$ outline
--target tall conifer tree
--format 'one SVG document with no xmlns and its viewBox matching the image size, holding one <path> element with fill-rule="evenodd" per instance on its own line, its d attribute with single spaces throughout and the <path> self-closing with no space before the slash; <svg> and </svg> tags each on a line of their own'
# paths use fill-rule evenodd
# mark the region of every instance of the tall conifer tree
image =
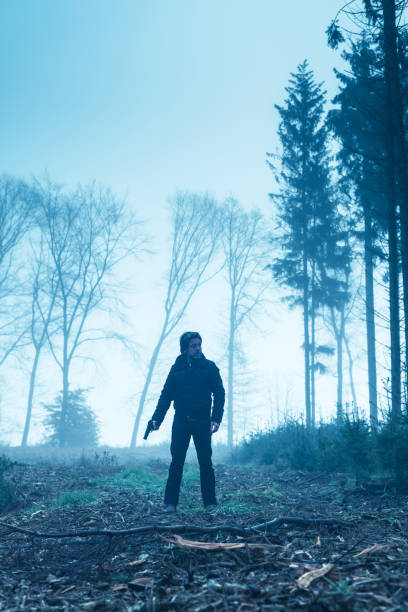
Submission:
<svg viewBox="0 0 408 612">
<path fill-rule="evenodd" d="M 326 349 L 316 344 L 316 319 L 323 296 L 319 279 L 319 262 L 324 251 L 323 244 L 330 240 L 332 208 L 330 180 L 330 167 L 328 149 L 328 133 L 325 123 L 324 107 L 325 95 L 321 84 L 316 83 L 312 72 L 305 61 L 291 77 L 286 91 L 288 95 L 283 106 L 276 106 L 281 118 L 278 134 L 281 142 L 278 168 L 274 161 L 275 156 L 268 154 L 269 165 L 276 175 L 281 191 L 277 194 L 270 194 L 272 201 L 276 203 L 281 230 L 280 243 L 282 255 L 273 262 L 273 271 L 276 279 L 291 290 L 286 299 L 293 306 L 301 306 L 303 311 L 304 333 L 305 399 L 306 422 L 309 427 L 315 422 L 315 371 L 320 367 L 316 355 Z"/>
<path fill-rule="evenodd" d="M 347 15 L 354 15 L 356 25 L 360 27 L 363 23 L 364 30 L 354 35 L 360 38 L 365 35 L 365 29 L 369 30 L 375 42 L 376 48 L 382 59 L 381 78 L 383 89 L 383 113 L 381 119 L 383 130 L 385 188 L 383 194 L 387 207 L 388 268 L 389 276 L 390 326 L 392 416 L 395 423 L 399 420 L 401 409 L 401 356 L 399 294 L 399 264 L 401 263 L 403 286 L 405 356 L 405 363 L 408 363 L 408 161 L 406 119 L 406 38 L 404 18 L 408 4 L 407 0 L 356 0 L 348 3 L 337 13 L 336 17 L 327 30 L 329 45 L 335 48 L 346 40 L 339 26 L 339 17 L 350 5 L 356 7 L 360 6 L 360 10 L 347 11 Z M 364 24 L 363 15 L 367 18 Z"/>
<path fill-rule="evenodd" d="M 378 419 L 377 394 L 374 270 L 377 257 L 385 259 L 386 255 L 380 248 L 379 236 L 386 234 L 388 213 L 384 195 L 386 191 L 386 127 L 384 121 L 384 84 L 382 74 L 382 61 L 377 52 L 375 42 L 367 34 L 342 55 L 349 65 L 349 70 L 345 73 L 336 72 L 340 85 L 340 90 L 334 100 L 336 108 L 329 112 L 329 122 L 335 136 L 341 144 L 338 157 L 342 170 L 342 185 L 351 202 L 350 206 L 354 208 L 356 235 L 362 241 L 364 250 L 365 288 L 365 303 L 370 419 L 371 425 L 375 427 Z"/>
</svg>

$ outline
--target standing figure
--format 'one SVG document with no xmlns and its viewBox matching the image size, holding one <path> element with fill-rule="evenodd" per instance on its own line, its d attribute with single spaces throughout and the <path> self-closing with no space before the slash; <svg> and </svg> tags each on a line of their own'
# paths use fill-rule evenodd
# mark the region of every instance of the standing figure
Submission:
<svg viewBox="0 0 408 612">
<path fill-rule="evenodd" d="M 152 429 L 158 430 L 173 400 L 175 412 L 172 429 L 171 450 L 172 459 L 164 496 L 165 512 L 170 513 L 176 512 L 184 464 L 191 437 L 193 437 L 200 469 L 200 476 L 202 497 L 205 508 L 211 510 L 216 506 L 215 479 L 212 461 L 211 435 L 219 429 L 224 410 L 225 393 L 219 370 L 214 362 L 206 359 L 202 352 L 202 338 L 198 332 L 184 332 L 180 338 L 180 354 L 171 368 L 162 391 L 155 411 L 152 417 Z"/>
</svg>

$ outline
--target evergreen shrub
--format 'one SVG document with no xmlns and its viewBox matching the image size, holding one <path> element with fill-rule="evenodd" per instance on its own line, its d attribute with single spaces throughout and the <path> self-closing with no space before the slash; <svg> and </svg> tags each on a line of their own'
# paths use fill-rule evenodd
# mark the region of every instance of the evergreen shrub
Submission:
<svg viewBox="0 0 408 612">
<path fill-rule="evenodd" d="M 357 480 L 369 476 L 376 467 L 377 461 L 377 455 L 374 438 L 371 434 L 368 423 L 363 419 L 351 418 L 347 418 L 340 426 L 341 445 L 343 452 L 342 460 L 346 470 L 353 472 L 356 476 Z"/>
<path fill-rule="evenodd" d="M 240 463 L 252 462 L 262 464 L 273 465 L 278 468 L 300 469 L 311 471 L 341 472 L 348 471 L 354 473 L 358 479 L 368 474 L 377 462 L 375 443 L 367 423 L 363 419 L 347 418 L 340 425 L 334 422 L 328 423 L 320 423 L 316 428 L 308 428 L 303 423 L 290 420 L 274 429 L 254 432 L 236 448 L 233 455 L 233 461 Z"/>
<path fill-rule="evenodd" d="M 45 426 L 49 433 L 45 442 L 51 446 L 80 447 L 94 447 L 98 445 L 99 431 L 99 426 L 94 411 L 87 403 L 85 395 L 88 389 L 75 389 L 77 390 L 68 392 L 68 399 L 64 420 L 62 417 L 62 411 L 63 397 L 61 391 L 51 404 L 42 404 L 47 413 L 45 421 Z"/>
<path fill-rule="evenodd" d="M 15 501 L 16 497 L 15 488 L 11 482 L 7 479 L 6 474 L 15 464 L 15 462 L 11 461 L 3 454 L 0 458 L 0 512 L 4 511 L 11 503 Z"/>
<path fill-rule="evenodd" d="M 255 432 L 235 448 L 232 459 L 237 463 L 254 463 L 272 465 L 278 469 L 299 469 L 311 471 L 346 472 L 354 474 L 357 482 L 373 475 L 384 476 L 390 480 L 389 485 L 400 491 L 408 492 L 408 414 L 404 414 L 395 423 L 389 415 L 374 431 L 364 419 L 354 418 L 347 418 L 341 423 L 320 423 L 316 428 L 307 428 L 303 423 L 288 421 L 276 428 Z"/>
<path fill-rule="evenodd" d="M 408 491 L 408 415 L 404 414 L 397 422 L 393 422 L 389 416 L 387 420 L 378 431 L 376 438 L 377 447 L 380 461 L 384 471 L 395 480 L 395 487 L 402 491 Z"/>
<path fill-rule="evenodd" d="M 334 472 L 344 470 L 344 462 L 343 453 L 341 449 L 341 435 L 340 428 L 334 423 L 320 423 L 320 424 L 313 433 L 316 437 L 317 450 L 316 451 L 316 464 L 313 468 L 322 471 Z"/>
</svg>

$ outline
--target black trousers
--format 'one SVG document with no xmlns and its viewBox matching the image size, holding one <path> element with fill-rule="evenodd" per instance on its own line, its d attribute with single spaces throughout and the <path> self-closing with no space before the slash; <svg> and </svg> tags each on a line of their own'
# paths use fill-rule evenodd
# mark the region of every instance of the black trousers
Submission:
<svg viewBox="0 0 408 612">
<path fill-rule="evenodd" d="M 172 461 L 170 465 L 168 478 L 165 491 L 164 503 L 167 504 L 177 505 L 179 500 L 179 494 L 184 464 L 191 437 L 192 435 L 195 446 L 200 469 L 200 477 L 202 497 L 204 505 L 211 504 L 216 504 L 215 487 L 215 477 L 211 459 L 212 455 L 210 424 L 210 420 L 197 420 L 181 415 L 176 414 L 174 418 L 172 429 L 171 450 Z"/>
</svg>

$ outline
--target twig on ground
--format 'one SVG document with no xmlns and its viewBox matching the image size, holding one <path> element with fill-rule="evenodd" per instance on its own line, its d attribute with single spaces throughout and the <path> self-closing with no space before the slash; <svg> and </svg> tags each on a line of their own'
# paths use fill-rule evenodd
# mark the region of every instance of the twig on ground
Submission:
<svg viewBox="0 0 408 612">
<path fill-rule="evenodd" d="M 296 525 L 305 527 L 312 526 L 339 526 L 350 527 L 355 523 L 331 518 L 318 518 L 314 519 L 291 517 L 278 517 L 270 521 L 253 526 L 245 527 L 239 527 L 231 525 L 217 525 L 209 527 L 203 527 L 191 525 L 147 525 L 140 527 L 119 530 L 103 529 L 96 529 L 76 531 L 65 531 L 52 533 L 35 531 L 4 522 L 0 520 L 0 526 L 9 530 L 8 533 L 13 532 L 21 533 L 32 537 L 45 538 L 81 538 L 97 536 L 106 536 L 111 537 L 116 536 L 135 535 L 153 532 L 160 533 L 166 532 L 177 533 L 183 533 L 190 532 L 207 534 L 222 531 L 240 535 L 250 534 L 265 530 L 275 529 L 284 525 Z"/>
</svg>

